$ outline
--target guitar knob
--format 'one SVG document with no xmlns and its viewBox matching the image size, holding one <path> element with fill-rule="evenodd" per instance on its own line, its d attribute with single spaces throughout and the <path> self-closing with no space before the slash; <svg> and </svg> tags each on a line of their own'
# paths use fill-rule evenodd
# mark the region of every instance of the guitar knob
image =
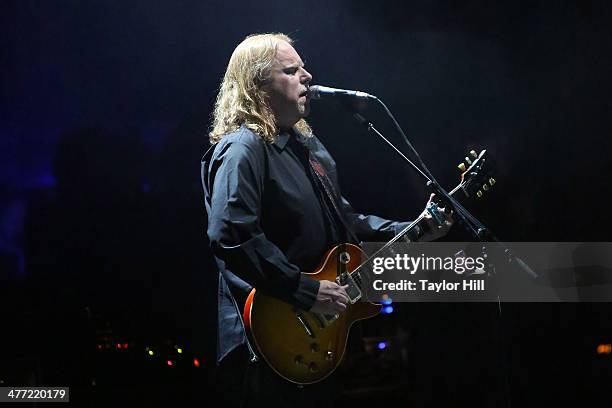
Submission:
<svg viewBox="0 0 612 408">
<path fill-rule="evenodd" d="M 308 367 L 310 372 L 317 372 L 318 370 L 318 366 L 313 362 L 311 362 Z"/>
<path fill-rule="evenodd" d="M 478 155 L 476 151 L 475 150 L 471 150 L 470 153 L 470 154 L 475 160 L 478 156 Z"/>
<path fill-rule="evenodd" d="M 311 346 L 311 351 L 314 352 L 318 352 L 320 349 L 318 344 L 316 343 L 312 343 Z"/>
<path fill-rule="evenodd" d="M 490 178 L 489 181 L 489 183 L 492 187 L 496 182 L 496 180 L 494 178 Z"/>
<path fill-rule="evenodd" d="M 488 191 L 489 189 L 489 185 L 487 184 L 483 184 L 482 188 L 483 188 L 484 191 Z"/>
<path fill-rule="evenodd" d="M 481 198 L 483 194 L 482 191 L 478 190 L 476 194 L 478 198 Z"/>
<path fill-rule="evenodd" d="M 326 360 L 333 360 L 334 358 L 334 352 L 330 350 L 328 350 L 325 355 Z"/>
<path fill-rule="evenodd" d="M 458 167 L 461 172 L 465 172 L 466 171 L 466 167 L 465 163 L 460 163 L 458 166 Z"/>
</svg>

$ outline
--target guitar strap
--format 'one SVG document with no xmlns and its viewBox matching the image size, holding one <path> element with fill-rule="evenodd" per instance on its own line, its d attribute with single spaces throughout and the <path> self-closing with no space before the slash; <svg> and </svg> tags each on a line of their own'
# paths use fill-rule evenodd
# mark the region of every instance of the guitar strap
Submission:
<svg viewBox="0 0 612 408">
<path fill-rule="evenodd" d="M 334 211 L 333 211 L 338 224 L 342 226 L 345 231 L 347 240 L 356 243 L 360 242 L 349 225 L 343 213 L 337 205 L 340 201 L 337 193 L 323 166 L 307 146 L 307 144 L 299 140 L 300 136 L 295 135 L 299 145 L 303 147 L 307 155 L 311 174 L 320 191 L 324 192 L 323 196 Z"/>
</svg>

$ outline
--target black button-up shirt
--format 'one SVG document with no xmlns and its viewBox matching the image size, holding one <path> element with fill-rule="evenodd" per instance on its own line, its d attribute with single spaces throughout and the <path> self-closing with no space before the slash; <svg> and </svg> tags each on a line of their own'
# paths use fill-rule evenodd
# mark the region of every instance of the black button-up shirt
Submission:
<svg viewBox="0 0 612 408">
<path fill-rule="evenodd" d="M 301 275 L 302 271 L 311 272 L 319 266 L 326 251 L 347 235 L 344 226 L 337 224 L 326 205 L 324 197 L 313 178 L 309 168 L 306 147 L 322 165 L 336 192 L 339 192 L 335 162 L 316 136 L 306 137 L 294 131 L 279 134 L 274 143 L 268 143 L 244 126 L 227 135 L 207 152 L 202 161 L 202 178 L 205 194 L 205 203 L 208 216 L 208 237 L 220 272 L 219 283 L 218 361 L 239 345 L 247 342 L 240 310 L 249 291 L 255 287 L 291 304 L 307 310 L 311 308 L 318 292 L 319 282 Z M 363 241 L 387 241 L 409 224 L 390 221 L 374 216 L 365 216 L 354 212 L 348 202 L 340 196 L 339 206 L 353 234 Z"/>
</svg>

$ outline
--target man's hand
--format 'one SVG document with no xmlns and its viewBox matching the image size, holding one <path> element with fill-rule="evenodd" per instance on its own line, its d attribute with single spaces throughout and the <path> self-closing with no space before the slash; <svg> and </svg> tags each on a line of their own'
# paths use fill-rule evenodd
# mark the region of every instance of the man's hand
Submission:
<svg viewBox="0 0 612 408">
<path fill-rule="evenodd" d="M 310 310 L 312 312 L 333 315 L 343 312 L 346 308 L 349 301 L 348 295 L 346 293 L 346 289 L 349 285 L 341 286 L 332 281 L 322 280 L 320 283 L 319 289 L 316 300 L 313 306 Z"/>
<path fill-rule="evenodd" d="M 435 194 L 431 194 L 430 198 L 422 215 L 424 218 L 427 225 L 424 234 L 419 241 L 424 241 L 422 242 L 431 241 L 442 237 L 447 234 L 454 222 L 452 215 L 452 211 L 447 212 L 443 206 L 438 208 L 440 214 L 444 219 L 442 223 L 440 224 L 434 219 L 427 209 L 427 207 L 431 202 L 435 202 Z"/>
</svg>

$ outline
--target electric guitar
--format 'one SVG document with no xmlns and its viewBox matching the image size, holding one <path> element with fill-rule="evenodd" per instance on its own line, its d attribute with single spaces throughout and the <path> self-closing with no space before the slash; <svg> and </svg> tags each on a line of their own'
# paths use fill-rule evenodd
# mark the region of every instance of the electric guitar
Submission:
<svg viewBox="0 0 612 408">
<path fill-rule="evenodd" d="M 341 285 L 348 285 L 347 293 L 350 300 L 345 311 L 338 315 L 327 315 L 303 310 L 254 289 L 249 294 L 243 312 L 243 318 L 247 331 L 253 340 L 261 356 L 276 373 L 291 382 L 302 385 L 319 382 L 331 374 L 339 365 L 344 355 L 350 327 L 356 321 L 372 317 L 380 313 L 381 305 L 362 300 L 362 284 L 365 274 L 371 273 L 366 261 L 362 263 L 366 256 L 358 246 L 351 244 L 340 244 L 327 252 L 319 268 L 313 272 L 302 274 L 312 279 L 334 281 Z M 461 171 L 460 183 L 449 193 L 455 198 L 475 196 L 479 198 L 495 184 L 495 180 L 492 176 L 492 160 L 484 149 L 479 155 L 473 149 L 463 163 L 458 166 Z M 429 211 L 435 219 L 440 217 L 435 204 Z M 412 225 L 419 225 L 423 219 L 423 214 Z M 392 241 L 402 238 L 398 235 Z"/>
</svg>

